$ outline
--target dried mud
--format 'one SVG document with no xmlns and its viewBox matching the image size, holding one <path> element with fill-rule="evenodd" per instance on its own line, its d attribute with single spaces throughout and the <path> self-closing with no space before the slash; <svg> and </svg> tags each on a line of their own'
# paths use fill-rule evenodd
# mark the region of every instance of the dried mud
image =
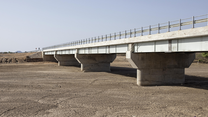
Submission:
<svg viewBox="0 0 208 117">
<path fill-rule="evenodd" d="M 186 69 L 186 83 L 181 85 L 155 86 L 141 87 L 136 84 L 136 69 L 131 68 L 128 62 L 122 62 L 122 59 L 116 59 L 118 60 L 112 63 L 111 72 L 81 72 L 79 67 L 71 66 L 59 66 L 55 63 L 45 62 L 12 64 L 0 64 L 0 117 L 8 117 L 12 116 L 19 117 L 77 117 L 154 117 L 179 117 L 177 116 L 186 117 L 203 117 L 208 116 L 208 64 L 193 63 L 190 68 Z"/>
</svg>

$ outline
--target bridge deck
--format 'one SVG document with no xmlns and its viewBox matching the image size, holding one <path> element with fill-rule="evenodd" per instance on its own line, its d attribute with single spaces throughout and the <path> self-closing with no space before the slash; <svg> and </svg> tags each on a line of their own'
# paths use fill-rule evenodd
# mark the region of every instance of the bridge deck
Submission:
<svg viewBox="0 0 208 117">
<path fill-rule="evenodd" d="M 151 52 L 189 52 L 204 51 L 208 51 L 208 26 L 203 27 L 184 30 L 170 32 L 158 34 L 143 36 L 137 37 L 127 38 L 116 40 L 86 44 L 73 46 L 57 48 L 44 50 L 43 51 L 46 55 L 50 55 L 55 53 L 56 50 L 58 54 L 74 54 L 76 53 L 76 49 L 78 49 L 77 53 L 82 54 L 100 54 L 121 53 L 125 53 L 128 49 L 128 44 L 134 44 L 134 52 L 136 53 Z"/>
</svg>

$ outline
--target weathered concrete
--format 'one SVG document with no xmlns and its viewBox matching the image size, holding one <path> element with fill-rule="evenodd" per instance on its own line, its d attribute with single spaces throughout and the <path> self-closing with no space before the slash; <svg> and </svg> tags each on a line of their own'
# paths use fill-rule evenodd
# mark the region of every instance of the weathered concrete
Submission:
<svg viewBox="0 0 208 117">
<path fill-rule="evenodd" d="M 171 40 L 187 38 L 199 37 L 203 37 L 208 35 L 208 26 L 206 26 L 204 27 L 194 28 L 190 29 L 174 31 L 164 33 L 149 35 L 135 37 L 129 38 L 127 38 L 115 40 L 100 42 L 87 44 L 81 45 L 71 46 L 67 47 L 63 47 L 51 49 L 44 50 L 45 52 L 48 51 L 67 50 L 70 49 L 87 48 L 103 46 L 117 45 L 133 43 L 138 43 L 149 42 L 158 41 Z"/>
<path fill-rule="evenodd" d="M 80 64 L 81 62 L 81 71 L 86 71 L 84 72 L 91 71 L 102 72 L 106 72 L 110 71 L 110 63 L 113 62 L 116 57 L 116 54 L 77 54 L 76 52 L 75 57 Z"/>
<path fill-rule="evenodd" d="M 45 55 L 43 51 L 42 53 L 43 61 L 47 61 L 56 62 L 58 61 L 54 58 L 54 55 Z"/>
<path fill-rule="evenodd" d="M 184 83 L 185 80 L 184 69 L 189 67 L 195 58 L 195 53 L 143 53 L 137 54 L 130 52 L 132 51 L 127 51 L 126 56 L 127 59 L 132 66 L 133 68 L 137 68 L 137 84 L 142 86 L 147 85 L 158 85 L 171 84 L 175 84 Z"/>
<path fill-rule="evenodd" d="M 54 57 L 58 62 L 58 66 L 80 66 L 80 64 L 76 59 L 74 55 L 75 54 L 65 55 L 59 55 L 55 54 Z"/>
</svg>

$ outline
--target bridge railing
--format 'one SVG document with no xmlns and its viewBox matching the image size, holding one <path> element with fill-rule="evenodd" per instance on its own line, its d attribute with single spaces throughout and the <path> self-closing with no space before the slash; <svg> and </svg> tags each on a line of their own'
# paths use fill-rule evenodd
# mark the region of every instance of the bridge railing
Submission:
<svg viewBox="0 0 208 117">
<path fill-rule="evenodd" d="M 113 40 L 127 38 L 135 37 L 140 36 L 149 35 L 153 34 L 153 32 L 158 34 L 160 33 L 169 32 L 173 31 L 170 29 L 178 28 L 175 30 L 183 30 L 183 26 L 185 29 L 194 28 L 196 27 L 196 24 L 205 23 L 206 21 L 206 24 L 200 25 L 197 27 L 202 27 L 206 25 L 208 25 L 208 14 L 204 15 L 198 16 L 194 16 L 189 18 L 181 19 L 173 21 L 169 21 L 164 23 L 159 23 L 155 25 L 151 25 L 144 27 L 127 30 L 120 32 L 113 33 L 90 38 L 79 40 L 57 45 L 42 48 L 42 50 L 53 49 L 63 47 L 73 46 L 87 44 L 101 42 Z M 184 27 L 186 26 L 190 26 L 188 27 Z"/>
</svg>

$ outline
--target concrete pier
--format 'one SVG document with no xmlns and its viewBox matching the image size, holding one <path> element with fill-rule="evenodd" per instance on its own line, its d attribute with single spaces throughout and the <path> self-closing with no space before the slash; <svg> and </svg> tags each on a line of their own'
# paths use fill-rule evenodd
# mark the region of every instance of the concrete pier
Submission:
<svg viewBox="0 0 208 117">
<path fill-rule="evenodd" d="M 76 59 L 74 55 L 75 54 L 65 55 L 60 55 L 54 54 L 54 58 L 58 61 L 58 66 L 80 66 L 80 64 Z"/>
<path fill-rule="evenodd" d="M 179 84 L 184 83 L 185 79 L 184 69 L 189 67 L 195 58 L 195 53 L 140 53 L 136 54 L 131 52 L 132 51 L 127 51 L 126 56 L 127 59 L 132 66 L 133 68 L 137 68 L 137 84 L 141 86 L 150 85 L 160 85 L 175 84 Z"/>
<path fill-rule="evenodd" d="M 77 54 L 76 52 L 75 57 L 80 64 L 81 62 L 81 71 L 85 71 L 86 72 L 90 71 L 95 72 L 109 72 L 110 70 L 110 63 L 113 62 L 116 57 L 116 54 Z"/>
<path fill-rule="evenodd" d="M 58 61 L 54 58 L 54 55 L 45 55 L 44 52 L 42 53 L 43 61 L 47 61 L 56 62 Z"/>
</svg>

